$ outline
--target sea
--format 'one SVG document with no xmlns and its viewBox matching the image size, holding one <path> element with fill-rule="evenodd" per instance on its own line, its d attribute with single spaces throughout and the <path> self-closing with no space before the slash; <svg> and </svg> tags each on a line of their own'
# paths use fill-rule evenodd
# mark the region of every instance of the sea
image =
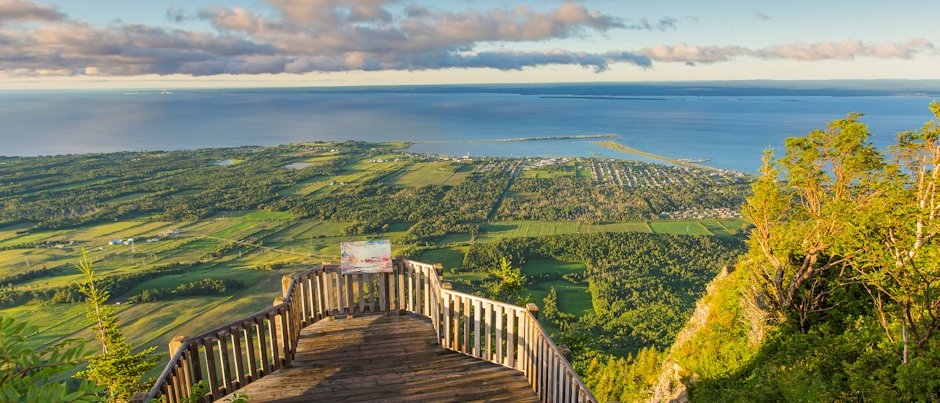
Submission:
<svg viewBox="0 0 940 403">
<path fill-rule="evenodd" d="M 940 81 L 872 82 L 750 82 L 409 86 L 249 89 L 84 90 L 0 91 L 0 156 L 28 156 L 129 151 L 151 151 L 347 140 L 409 142 L 411 152 L 464 156 L 571 156 L 616 158 L 655 162 L 648 158 L 597 145 L 599 141 L 613 141 L 638 150 L 670 158 L 703 160 L 702 165 L 756 174 L 763 149 L 781 150 L 787 137 L 804 135 L 852 112 L 862 112 L 876 146 L 886 148 L 901 130 L 916 130 L 933 117 L 927 106 L 940 96 Z M 572 138 L 573 136 L 616 135 L 612 138 Z M 531 141 L 492 141 L 537 138 Z"/>
</svg>

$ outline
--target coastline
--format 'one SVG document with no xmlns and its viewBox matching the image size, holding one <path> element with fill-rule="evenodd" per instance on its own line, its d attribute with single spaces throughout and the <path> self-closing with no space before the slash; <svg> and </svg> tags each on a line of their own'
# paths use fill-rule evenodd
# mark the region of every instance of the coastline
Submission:
<svg viewBox="0 0 940 403">
<path fill-rule="evenodd" d="M 689 162 L 679 159 L 671 158 L 643 151 L 633 148 L 611 141 L 600 141 L 598 142 L 592 142 L 596 145 L 622 152 L 637 155 L 683 167 L 719 171 L 720 169 L 696 163 Z"/>
</svg>

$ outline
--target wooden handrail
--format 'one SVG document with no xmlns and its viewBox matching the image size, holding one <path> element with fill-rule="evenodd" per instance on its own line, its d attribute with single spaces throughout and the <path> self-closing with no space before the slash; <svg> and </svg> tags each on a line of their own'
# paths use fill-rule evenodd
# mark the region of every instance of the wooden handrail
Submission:
<svg viewBox="0 0 940 403">
<path fill-rule="evenodd" d="M 337 265 L 324 264 L 282 279 L 282 295 L 272 306 L 250 316 L 193 337 L 176 337 L 170 344 L 171 359 L 150 391 L 138 393 L 131 401 L 144 402 L 160 397 L 170 403 L 176 403 L 191 395 L 193 384 L 204 380 L 210 387 L 203 400 L 214 401 L 278 369 L 290 367 L 295 356 L 301 329 L 321 319 L 352 314 L 393 311 L 410 312 L 430 318 L 441 347 L 521 371 L 543 402 L 597 402 L 594 397 L 538 322 L 535 305 L 526 308 L 454 291 L 442 279 L 441 267 L 409 260 L 395 260 L 393 274 L 342 275 Z"/>
</svg>

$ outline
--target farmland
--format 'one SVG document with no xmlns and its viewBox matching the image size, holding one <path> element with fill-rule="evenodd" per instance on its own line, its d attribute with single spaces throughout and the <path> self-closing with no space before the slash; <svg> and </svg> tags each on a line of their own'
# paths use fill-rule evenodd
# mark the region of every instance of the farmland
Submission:
<svg viewBox="0 0 940 403">
<path fill-rule="evenodd" d="M 279 295 L 281 277 L 339 257 L 341 241 L 391 239 L 394 255 L 445 265 L 445 279 L 463 291 L 482 293 L 487 271 L 466 271 L 463 259 L 474 246 L 513 239 L 629 233 L 737 237 L 745 231 L 741 219 L 713 217 L 665 221 L 659 214 L 689 207 L 737 209 L 747 183 L 737 176 L 715 177 L 716 173 L 604 160 L 557 158 L 546 159 L 456 158 L 395 152 L 402 145 L 347 142 L 293 144 L 284 146 L 19 158 L 9 158 L 0 171 L 0 315 L 27 318 L 42 329 L 37 345 L 69 337 L 91 338 L 82 305 L 76 303 L 75 285 L 81 278 L 75 266 L 84 251 L 93 262 L 99 278 L 116 280 L 111 299 L 132 345 L 164 347 L 173 335 L 192 335 L 265 308 Z M 579 317 L 594 311 L 587 282 L 564 280 L 566 274 L 586 275 L 586 264 L 541 256 L 520 265 L 531 300 L 539 305 L 553 286 L 558 294 L 560 311 Z M 148 290 L 168 290 L 205 279 L 232 280 L 245 285 L 220 296 L 177 297 L 151 302 L 134 302 Z M 656 191 L 633 185 L 621 172 L 629 165 L 634 175 L 655 171 Z M 718 195 L 691 206 L 686 194 L 690 186 L 701 191 L 719 187 Z M 596 181 L 599 172 L 615 176 Z"/>
</svg>

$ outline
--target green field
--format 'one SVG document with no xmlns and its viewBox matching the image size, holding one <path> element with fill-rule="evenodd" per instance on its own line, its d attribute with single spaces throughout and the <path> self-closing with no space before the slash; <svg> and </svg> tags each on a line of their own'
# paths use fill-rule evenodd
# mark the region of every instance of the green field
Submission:
<svg viewBox="0 0 940 403">
<path fill-rule="evenodd" d="M 443 267 L 445 273 L 445 277 L 450 276 L 450 270 L 454 268 L 458 268 L 462 266 L 464 257 L 469 247 L 451 247 L 449 248 L 442 248 L 425 251 L 418 256 L 416 260 L 432 264 L 440 263 Z"/>
<path fill-rule="evenodd" d="M 662 221 L 660 222 L 650 222 L 649 224 L 654 233 L 671 234 L 707 235 L 711 235 L 707 228 L 697 221 Z"/>
<path fill-rule="evenodd" d="M 468 172 L 458 172 L 458 169 L 462 167 L 448 162 L 419 162 L 408 165 L 407 171 L 402 174 L 392 178 L 392 183 L 412 187 L 422 187 L 428 185 L 449 185 L 454 186 L 458 184 L 467 176 Z"/>
<path fill-rule="evenodd" d="M 539 307 L 543 306 L 543 300 L 549 292 L 550 288 L 555 287 L 558 298 L 558 309 L 576 316 L 580 316 L 586 313 L 593 312 L 592 300 L 587 283 L 575 284 L 561 278 L 540 282 L 533 282 L 528 288 L 535 302 Z M 583 263 L 570 263 L 551 260 L 529 260 L 522 269 L 523 274 L 530 278 L 542 273 L 547 273 L 559 276 L 566 274 L 583 272 L 586 268 Z"/>
<path fill-rule="evenodd" d="M 743 221 L 734 219 L 722 220 L 705 220 L 659 221 L 603 223 L 597 224 L 584 224 L 568 221 L 497 221 L 481 224 L 482 231 L 477 240 L 490 241 L 502 238 L 543 236 L 549 235 L 610 232 L 636 232 L 673 234 L 706 235 L 732 235 L 739 232 Z M 447 242 L 455 242 L 468 241 L 470 236 L 462 236 L 456 235 L 450 238 L 445 238 Z"/>
</svg>

